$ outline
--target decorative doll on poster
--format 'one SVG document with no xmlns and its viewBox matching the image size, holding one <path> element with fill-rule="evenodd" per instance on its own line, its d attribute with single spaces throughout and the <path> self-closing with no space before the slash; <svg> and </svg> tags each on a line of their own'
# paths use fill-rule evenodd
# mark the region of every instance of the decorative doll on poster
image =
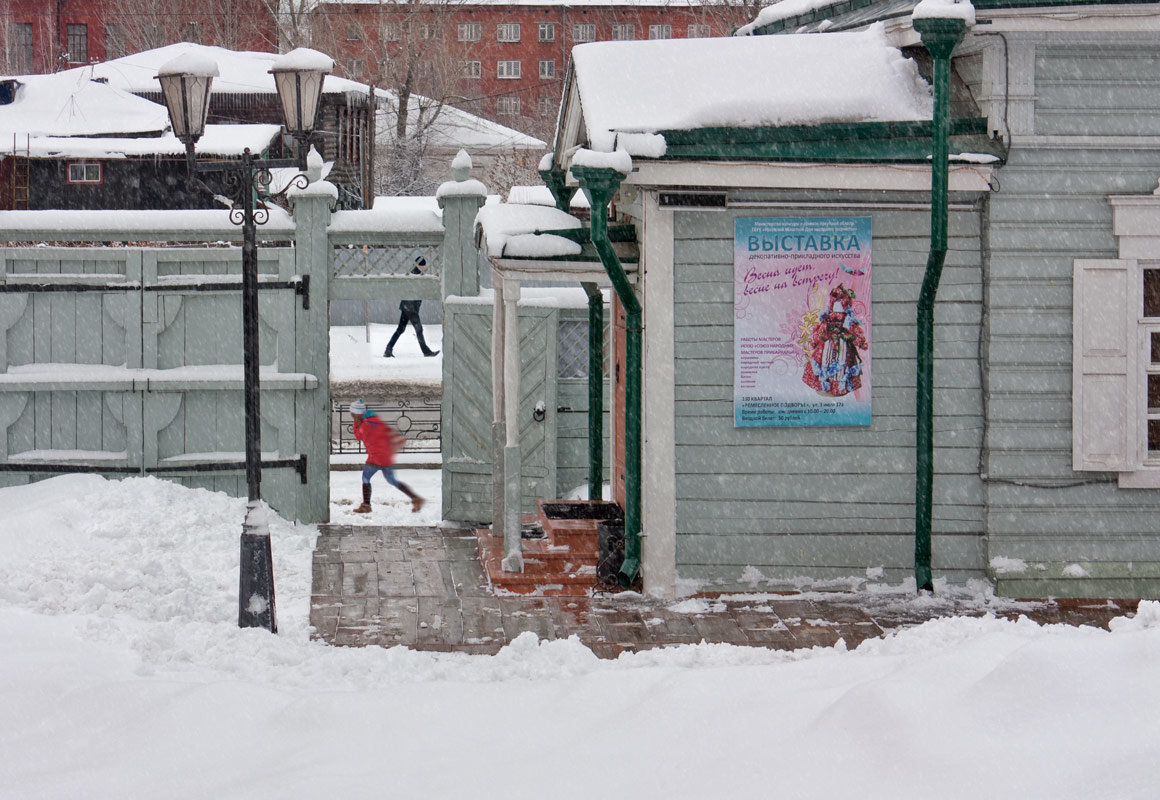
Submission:
<svg viewBox="0 0 1160 800">
<path fill-rule="evenodd" d="M 805 384 L 824 396 L 841 397 L 862 387 L 862 359 L 858 351 L 868 350 L 868 344 L 861 321 L 855 316 L 854 305 L 857 293 L 841 284 L 830 289 L 828 307 L 823 311 L 811 330 L 806 348 L 807 359 L 802 378 Z"/>
</svg>

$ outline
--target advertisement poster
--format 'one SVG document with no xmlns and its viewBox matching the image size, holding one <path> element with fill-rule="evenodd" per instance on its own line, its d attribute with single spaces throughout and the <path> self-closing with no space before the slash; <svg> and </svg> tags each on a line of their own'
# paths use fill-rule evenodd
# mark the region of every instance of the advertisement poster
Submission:
<svg viewBox="0 0 1160 800">
<path fill-rule="evenodd" d="M 740 218 L 735 221 L 735 273 L 734 410 L 736 427 L 821 426 L 870 425 L 871 419 L 871 219 L 867 217 L 804 217 L 800 218 Z"/>
</svg>

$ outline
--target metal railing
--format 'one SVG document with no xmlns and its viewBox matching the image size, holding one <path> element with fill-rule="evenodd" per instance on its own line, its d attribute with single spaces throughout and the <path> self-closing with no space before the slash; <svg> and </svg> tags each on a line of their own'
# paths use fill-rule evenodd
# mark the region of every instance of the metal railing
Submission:
<svg viewBox="0 0 1160 800">
<path fill-rule="evenodd" d="M 441 453 L 441 398 L 437 395 L 421 397 L 396 398 L 383 402 L 370 403 L 377 415 L 387 424 L 395 428 L 406 440 L 400 452 L 405 453 Z M 354 437 L 353 424 L 348 403 L 331 401 L 331 455 L 366 454 L 363 444 Z"/>
</svg>

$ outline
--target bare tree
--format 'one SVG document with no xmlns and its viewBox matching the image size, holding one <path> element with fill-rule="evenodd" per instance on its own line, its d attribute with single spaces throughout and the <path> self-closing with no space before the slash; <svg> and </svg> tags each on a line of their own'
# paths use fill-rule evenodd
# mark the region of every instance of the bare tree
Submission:
<svg viewBox="0 0 1160 800">
<path fill-rule="evenodd" d="M 455 95 L 461 73 L 461 51 L 449 19 L 456 0 L 382 0 L 375 4 L 359 4 L 346 14 L 333 14 L 314 27 L 327 29 L 327 38 L 336 45 L 332 52 L 342 52 L 346 59 L 339 67 L 350 77 L 386 91 L 386 97 L 380 97 L 380 129 L 376 193 L 385 194 L 422 193 L 429 188 L 427 157 L 432 130 L 446 105 Z"/>
<path fill-rule="evenodd" d="M 220 46 L 235 50 L 256 49 L 274 37 L 275 21 L 262 0 L 162 0 L 109 0 L 106 30 L 106 49 L 110 57 L 151 49 L 183 41 Z"/>
</svg>

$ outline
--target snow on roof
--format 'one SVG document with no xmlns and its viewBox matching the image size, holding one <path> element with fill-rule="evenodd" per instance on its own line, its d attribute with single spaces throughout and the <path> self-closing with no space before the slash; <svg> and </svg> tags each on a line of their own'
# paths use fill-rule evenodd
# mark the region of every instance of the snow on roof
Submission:
<svg viewBox="0 0 1160 800">
<path fill-rule="evenodd" d="M 615 151 L 618 133 L 647 133 L 715 127 L 745 127 L 804 125 L 845 122 L 916 121 L 932 117 L 930 86 L 919 75 L 916 64 L 887 42 L 883 25 L 877 24 L 862 32 L 819 35 L 790 35 L 593 43 L 574 47 L 573 61 L 590 150 Z M 621 142 L 634 156 L 631 143 Z"/>
<path fill-rule="evenodd" d="M 17 76 L 16 80 L 21 84 L 12 103 L 3 106 L 0 121 L 0 146 L 9 144 L 15 134 L 20 140 L 27 136 L 90 136 L 115 134 L 161 133 L 170 125 L 165 106 L 145 100 L 119 88 L 91 80 L 91 70 L 84 68 L 54 74 Z"/>
<path fill-rule="evenodd" d="M 90 70 L 98 77 L 107 78 L 110 85 L 135 93 L 160 92 L 160 83 L 155 79 L 162 67 L 180 56 L 191 57 L 195 56 L 216 63 L 219 75 L 213 81 L 214 93 L 276 93 L 273 76 L 268 73 L 274 65 L 290 55 L 249 51 L 236 51 L 218 47 L 182 42 L 133 54 L 81 69 Z M 356 92 L 365 96 L 370 92 L 367 85 L 332 75 L 327 75 L 324 80 L 324 93 Z"/>
<path fill-rule="evenodd" d="M 838 0 L 780 0 L 762 9 L 751 23 L 737 29 L 734 36 L 747 36 L 752 34 L 754 30 L 779 21 L 837 4 Z"/>
<path fill-rule="evenodd" d="M 465 148 L 474 152 L 517 149 L 522 150 L 543 150 L 547 145 L 543 141 L 514 129 L 475 115 L 445 103 L 440 110 L 439 115 L 428 130 L 429 141 L 432 146 L 446 148 Z M 381 92 L 390 99 L 378 109 L 376 127 L 379 142 L 386 145 L 394 141 L 397 108 L 393 93 Z M 412 102 L 431 107 L 432 100 L 412 95 Z M 409 122 L 409 129 L 413 132 L 417 121 L 412 107 L 412 116 Z"/>
<path fill-rule="evenodd" d="M 537 235 L 538 231 L 577 229 L 583 226 L 579 219 L 552 207 L 536 205 L 493 204 L 482 207 L 476 217 L 476 224 L 482 231 L 488 255 L 497 258 L 505 255 L 534 256 L 544 257 L 576 255 L 582 250 L 577 243 L 559 236 L 551 235 Z"/>
<path fill-rule="evenodd" d="M 17 153 L 37 158 L 123 158 L 159 155 L 179 157 L 185 155 L 185 146 L 171 132 L 164 135 L 132 138 L 108 137 L 84 137 L 34 136 L 28 139 L 18 137 L 15 145 Z M 207 125 L 205 133 L 195 146 L 196 154 L 207 156 L 238 157 L 248 148 L 253 153 L 262 153 L 280 133 L 280 126 L 267 124 L 244 125 L 227 124 L 223 125 Z M 8 149 L 6 141 L 3 146 Z"/>
</svg>

